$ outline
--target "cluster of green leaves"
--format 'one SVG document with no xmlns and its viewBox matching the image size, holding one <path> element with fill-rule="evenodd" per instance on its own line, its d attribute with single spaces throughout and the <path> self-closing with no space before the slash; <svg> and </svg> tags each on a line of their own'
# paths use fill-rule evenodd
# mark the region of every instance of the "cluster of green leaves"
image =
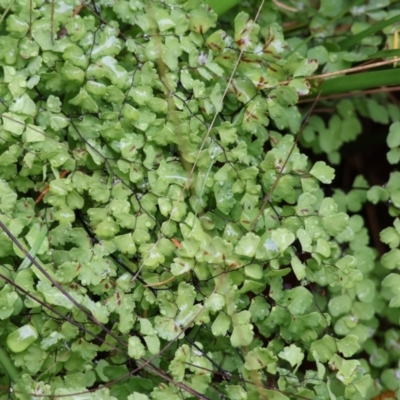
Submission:
<svg viewBox="0 0 400 400">
<path fill-rule="evenodd" d="M 362 216 L 356 214 L 365 202 L 392 201 L 392 215 L 397 216 L 398 173 L 393 173 L 386 188 L 372 187 L 360 175 L 349 194 L 338 190 L 329 198 L 321 187 L 332 183 L 335 171 L 323 161 L 311 162 L 296 146 L 303 118 L 297 106 L 299 97 L 314 93 L 307 78 L 318 70 L 331 73 L 367 59 L 383 47 L 380 35 L 362 38 L 362 46 L 323 41 L 334 33 L 331 17 L 344 24 L 352 21 L 359 11 L 323 0 L 318 11 L 305 1 L 297 21 L 310 17 L 311 43 L 285 34 L 281 24 L 288 17 L 272 3 L 262 8 L 257 21 L 253 20 L 254 11 L 227 14 L 225 21 L 200 0 L 142 0 L 98 1 L 83 6 L 78 0 L 0 0 L 3 15 L 0 30 L 0 89 L 2 125 L 0 132 L 0 339 L 7 350 L 0 353 L 2 398 L 30 398 L 35 396 L 145 400 L 193 398 L 268 399 L 310 398 L 359 400 L 371 398 L 374 378 L 381 376 L 384 387 L 396 391 L 397 370 L 390 368 L 398 357 L 397 330 L 385 331 L 385 349 L 380 348 L 378 314 L 399 323 L 398 274 L 377 274 L 376 252 L 371 248 Z M 299 142 L 317 154 L 324 152 L 332 164 L 340 162 L 340 147 L 361 134 L 360 114 L 382 123 L 394 122 L 388 137 L 390 163 L 398 163 L 398 112 L 393 105 L 386 107 L 386 97 L 376 97 L 330 102 L 337 112 L 328 120 L 312 115 Z M 387 269 L 399 268 L 400 229 L 397 222 L 381 234 L 392 249 L 380 262 Z M 367 6 L 367 16 L 378 21 L 400 13 L 385 10 L 387 3 Z M 363 21 L 351 24 L 354 37 L 368 27 Z M 378 290 L 382 281 L 393 293 Z"/>
</svg>

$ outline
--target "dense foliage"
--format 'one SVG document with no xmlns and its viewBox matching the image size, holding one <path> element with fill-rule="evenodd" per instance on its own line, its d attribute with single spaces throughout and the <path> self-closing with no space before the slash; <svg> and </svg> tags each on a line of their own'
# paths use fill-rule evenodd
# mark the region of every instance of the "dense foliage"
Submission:
<svg viewBox="0 0 400 400">
<path fill-rule="evenodd" d="M 76 0 L 0 0 L 2 13 L 0 31 L 0 109 L 2 120 L 0 135 L 0 337 L 0 382 L 2 399 L 52 398 L 153 400 L 178 399 L 371 399 L 383 392 L 395 398 L 400 375 L 400 273 L 400 218 L 381 232 L 381 240 L 390 248 L 381 258 L 371 244 L 362 212 L 365 203 L 385 203 L 393 219 L 400 214 L 400 172 L 392 171 L 385 186 L 373 186 L 360 174 L 349 192 L 331 187 L 344 145 L 360 136 L 364 118 L 387 126 L 388 162 L 396 165 L 400 160 L 400 113 L 393 99 L 381 92 L 348 99 L 329 95 L 400 83 L 396 67 L 397 43 L 396 21 L 400 21 L 400 7 L 385 0 L 356 1 L 246 2 L 220 16 L 201 0 L 97 0 L 83 4 Z M 378 71 L 335 77 L 335 73 L 373 59 L 388 60 Z M 328 117 L 312 112 L 321 104 L 331 109 Z M 332 79 L 314 79 L 321 73 L 332 75 Z"/>
</svg>

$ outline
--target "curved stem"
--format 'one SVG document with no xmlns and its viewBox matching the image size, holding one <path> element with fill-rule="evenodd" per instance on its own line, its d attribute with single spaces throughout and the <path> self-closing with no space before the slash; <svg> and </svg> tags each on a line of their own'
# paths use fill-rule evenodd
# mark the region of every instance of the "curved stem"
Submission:
<svg viewBox="0 0 400 400">
<path fill-rule="evenodd" d="M 0 347 L 0 364 L 9 377 L 12 383 L 16 383 L 18 380 L 20 375 L 18 371 L 11 360 L 8 354 L 4 349 Z"/>
</svg>

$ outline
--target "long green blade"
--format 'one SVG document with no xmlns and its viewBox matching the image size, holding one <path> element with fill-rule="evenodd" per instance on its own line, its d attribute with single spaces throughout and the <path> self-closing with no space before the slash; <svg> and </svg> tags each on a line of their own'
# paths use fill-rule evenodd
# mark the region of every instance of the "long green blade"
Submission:
<svg viewBox="0 0 400 400">
<path fill-rule="evenodd" d="M 37 237 L 32 247 L 29 251 L 29 254 L 34 258 L 35 258 L 37 253 L 41 246 L 47 234 L 48 230 L 46 226 L 44 226 Z M 31 260 L 27 257 L 25 257 L 18 270 L 22 270 L 28 268 L 31 264 Z"/>
<path fill-rule="evenodd" d="M 206 0 L 207 4 L 209 4 L 218 15 L 220 15 L 226 12 L 233 7 L 238 4 L 240 0 Z"/>
<path fill-rule="evenodd" d="M 20 372 L 17 369 L 7 353 L 3 348 L 0 348 L 0 364 L 3 368 L 3 369 L 7 374 L 12 382 L 15 383 L 17 382 L 20 376 Z"/>
<path fill-rule="evenodd" d="M 377 32 L 399 21 L 400 21 L 400 14 L 387 20 L 381 21 L 366 29 L 358 34 L 346 39 L 339 43 L 342 50 L 346 50 L 355 45 L 360 44 L 361 40 L 376 33 Z"/>
<path fill-rule="evenodd" d="M 387 86 L 400 85 L 400 68 L 391 69 L 359 73 L 330 79 L 323 82 L 318 89 L 321 93 L 323 95 L 335 94 L 368 89 L 383 86 Z"/>
<path fill-rule="evenodd" d="M 393 49 L 389 50 L 382 50 L 375 53 L 368 57 L 368 59 L 386 58 L 395 57 L 399 57 L 400 55 L 400 49 Z"/>
</svg>

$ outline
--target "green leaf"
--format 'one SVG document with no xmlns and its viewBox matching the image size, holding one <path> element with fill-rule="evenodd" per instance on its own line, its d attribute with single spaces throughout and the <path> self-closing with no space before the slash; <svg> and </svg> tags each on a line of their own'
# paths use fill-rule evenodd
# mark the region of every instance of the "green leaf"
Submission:
<svg viewBox="0 0 400 400">
<path fill-rule="evenodd" d="M 135 336 L 130 336 L 128 342 L 128 352 L 129 356 L 135 359 L 139 359 L 144 356 L 145 352 L 145 349 L 139 338 Z"/>
<path fill-rule="evenodd" d="M 350 255 L 346 255 L 335 263 L 336 266 L 342 271 L 346 273 L 347 273 L 353 268 L 356 266 L 356 261 L 355 257 Z"/>
<path fill-rule="evenodd" d="M 222 310 L 225 305 L 225 301 L 224 297 L 220 294 L 216 293 L 213 293 L 206 301 L 204 306 L 212 312 L 216 312 Z"/>
<path fill-rule="evenodd" d="M 258 347 L 255 349 L 250 351 L 246 354 L 244 367 L 250 371 L 255 370 L 259 370 L 265 368 L 271 373 L 275 373 L 276 369 L 276 366 L 278 358 L 269 350 L 265 348 Z"/>
<path fill-rule="evenodd" d="M 389 194 L 387 190 L 385 188 L 377 186 L 371 186 L 367 193 L 367 199 L 374 204 L 376 204 L 380 201 L 387 201 L 389 198 Z"/>
<path fill-rule="evenodd" d="M 389 307 L 394 308 L 396 308 L 400 307 L 400 295 L 396 295 L 396 296 L 392 298 L 389 304 Z"/>
<path fill-rule="evenodd" d="M 304 59 L 297 67 L 293 74 L 294 77 L 298 77 L 302 76 L 307 77 L 311 75 L 318 68 L 318 64 L 316 60 L 308 60 Z"/>
<path fill-rule="evenodd" d="M 228 181 L 220 181 L 214 184 L 214 189 L 215 197 L 217 204 L 218 209 L 225 214 L 228 214 L 236 203 L 232 189 L 232 184 Z"/>
<path fill-rule="evenodd" d="M 236 400 L 243 400 L 247 399 L 247 393 L 241 386 L 237 385 L 228 385 L 230 386 L 226 386 L 225 389 L 229 399 Z"/>
<path fill-rule="evenodd" d="M 119 226 L 112 217 L 107 217 L 104 221 L 100 223 L 93 229 L 96 235 L 99 239 L 106 239 L 113 238 L 119 231 Z"/>
<path fill-rule="evenodd" d="M 7 182 L 3 180 L 0 180 L 0 209 L 3 213 L 7 213 L 14 209 L 15 203 L 17 199 L 17 195 L 11 188 Z"/>
<path fill-rule="evenodd" d="M 233 246 L 228 242 L 218 237 L 214 237 L 210 245 L 207 249 L 207 253 L 203 256 L 205 261 L 211 264 L 218 264 L 223 263 L 225 259 L 226 259 L 231 255 Z M 246 238 L 242 238 L 243 240 Z"/>
<path fill-rule="evenodd" d="M 321 362 L 324 363 L 330 360 L 337 350 L 335 339 L 328 335 L 324 335 L 321 339 L 317 340 L 312 343 L 310 348 L 311 354 Z"/>
<path fill-rule="evenodd" d="M 298 287 L 285 292 L 285 297 L 287 298 L 288 306 L 287 304 L 288 309 L 292 315 L 304 315 L 313 302 L 314 300 L 312 295 L 306 288 L 302 287 Z"/>
<path fill-rule="evenodd" d="M 22 326 L 16 330 L 12 332 L 7 336 L 6 343 L 8 347 L 11 351 L 15 353 L 19 353 L 25 350 L 30 346 L 36 341 L 38 337 L 38 333 L 34 326 L 28 324 Z"/>
<path fill-rule="evenodd" d="M 249 17 L 249 15 L 244 12 L 240 12 L 236 17 L 234 21 L 235 32 L 234 39 L 236 43 L 241 49 L 245 49 L 254 44 L 259 28 Z"/>
<path fill-rule="evenodd" d="M 296 278 L 300 281 L 306 277 L 306 268 L 305 266 L 300 260 L 297 256 L 293 256 L 291 260 L 291 264 L 293 271 L 296 276 Z"/>
<path fill-rule="evenodd" d="M 199 8 L 191 11 L 189 15 L 190 27 L 191 30 L 201 34 L 202 35 L 206 33 L 210 28 L 214 26 L 217 19 L 217 15 L 205 4 L 201 4 Z"/>
<path fill-rule="evenodd" d="M 41 142 L 45 141 L 45 135 L 44 131 L 40 128 L 29 124 L 26 129 L 25 135 L 25 139 L 26 143 L 37 142 Z"/>
<path fill-rule="evenodd" d="M 375 283 L 372 280 L 368 279 L 364 279 L 364 280 L 358 283 L 357 282 L 356 289 L 357 297 L 361 302 L 370 303 L 374 300 L 376 293 Z"/>
<path fill-rule="evenodd" d="M 385 277 L 382 282 L 382 286 L 385 287 L 390 288 L 391 291 L 395 294 L 400 294 L 400 274 L 391 273 Z"/>
<path fill-rule="evenodd" d="M 235 252 L 239 255 L 251 258 L 254 257 L 257 248 L 260 241 L 260 237 L 251 232 L 250 232 L 241 238 L 235 248 Z"/>
<path fill-rule="evenodd" d="M 28 116 L 32 116 L 32 117 L 36 116 L 37 112 L 36 105 L 33 100 L 29 97 L 29 95 L 25 93 L 20 97 L 16 99 L 10 108 L 10 111 L 18 114 L 22 114 Z"/>
<path fill-rule="evenodd" d="M 5 320 L 15 313 L 15 311 L 19 311 L 22 305 L 21 300 L 16 292 L 12 288 L 11 286 L 7 284 L 2 289 L 0 292 L 0 307 L 1 305 L 0 318 L 1 320 Z"/>
<path fill-rule="evenodd" d="M 328 234 L 332 236 L 335 236 L 340 233 L 344 231 L 347 225 L 348 225 L 349 217 L 347 214 L 343 213 L 338 213 L 338 214 L 322 218 L 322 224 Z"/>
<path fill-rule="evenodd" d="M 72 209 L 68 207 L 63 206 L 58 210 L 56 211 L 54 215 L 57 220 L 62 224 L 66 224 L 71 223 L 75 221 L 75 214 Z"/>
<path fill-rule="evenodd" d="M 261 321 L 265 319 L 269 314 L 270 307 L 269 305 L 263 297 L 259 296 L 258 296 L 253 299 L 252 298 L 251 304 L 249 310 L 251 313 L 251 318 L 253 322 Z"/>
<path fill-rule="evenodd" d="M 397 268 L 400 269 L 400 249 L 395 248 L 384 254 L 381 258 L 381 262 L 384 267 L 388 269 L 393 269 Z"/>
<path fill-rule="evenodd" d="M 225 314 L 224 313 L 220 313 L 216 318 L 213 323 L 211 327 L 212 332 L 214 336 L 224 336 L 228 330 L 230 326 L 231 322 L 230 318 Z"/>
<path fill-rule="evenodd" d="M 356 376 L 356 370 L 360 363 L 358 360 L 342 360 L 341 365 L 336 375 L 336 377 L 346 385 L 352 383 Z"/>
<path fill-rule="evenodd" d="M 248 346 L 253 340 L 254 334 L 253 330 L 253 326 L 250 324 L 244 324 L 246 325 L 242 325 L 236 326 L 234 327 L 230 339 L 232 346 L 235 347 Z"/>
<path fill-rule="evenodd" d="M 178 257 L 180 258 L 175 258 L 173 263 L 171 266 L 171 273 L 174 275 L 180 275 L 188 272 L 194 268 L 194 263 L 193 259 Z M 148 258 L 150 259 L 148 260 L 153 260 L 153 256 Z"/>
<path fill-rule="evenodd" d="M 146 335 L 148 336 L 144 336 L 143 338 L 147 346 L 149 352 L 154 355 L 159 353 L 161 344 L 159 339 L 157 335 Z"/>
<path fill-rule="evenodd" d="M 366 397 L 368 393 L 369 393 L 371 389 L 373 384 L 373 380 L 371 376 L 367 374 L 357 381 L 353 382 L 354 387 L 355 387 L 362 397 Z"/>
<path fill-rule="evenodd" d="M 328 60 L 328 54 L 329 54 L 327 50 L 324 46 L 320 45 L 310 48 L 307 53 L 307 58 L 311 59 L 315 59 L 317 61 L 319 65 L 325 64 Z"/>
<path fill-rule="evenodd" d="M 361 347 L 359 343 L 358 344 L 359 338 L 355 335 L 347 335 L 346 337 L 338 341 L 337 342 L 337 347 L 339 352 L 343 354 L 344 357 L 350 357 L 354 355 L 360 348 Z"/>
<path fill-rule="evenodd" d="M 397 326 L 400 304 L 398 274 L 400 235 L 400 172 L 393 170 L 386 185 L 373 187 L 359 174 L 350 188 L 334 189 L 332 198 L 326 197 L 334 180 L 334 169 L 354 146 L 344 146 L 362 133 L 361 118 L 388 125 L 389 162 L 400 161 L 399 112 L 391 98 L 378 94 L 347 96 L 353 90 L 399 84 L 399 70 L 391 57 L 397 56 L 394 19 L 397 5 L 386 0 L 363 2 L 266 2 L 258 16 L 249 1 L 219 20 L 208 4 L 199 0 L 185 1 L 124 0 L 96 2 L 79 12 L 78 0 L 53 1 L 1 0 L 3 30 L 0 39 L 0 105 L 3 125 L 0 131 L 0 220 L 5 228 L 0 237 L 0 331 L 16 373 L 11 372 L 15 395 L 71 396 L 97 388 L 86 396 L 91 399 L 176 400 L 190 397 L 283 400 L 305 398 L 360 400 L 399 388 L 395 377 L 399 338 L 394 329 L 382 330 L 382 320 Z M 361 212 L 368 199 L 371 203 L 386 202 L 394 225 L 384 228 L 379 238 L 391 250 L 379 258 Z M 347 94 L 343 99 L 328 98 L 331 115 L 302 116 L 299 98 L 322 91 Z M 368 72 L 342 73 L 374 56 L 387 58 L 390 64 Z M 148 361 L 152 381 L 128 373 Z M 8 230 L 44 269 L 40 272 L 10 238 Z M 16 334 L 27 323 L 36 333 L 28 344 Z M 270 390 L 249 383 L 263 382 L 268 374 L 278 383 Z M 236 0 L 213 2 L 219 10 L 231 8 Z M 339 74 L 320 83 L 313 79 L 317 73 Z M 305 41 L 295 33 L 303 30 L 312 32 Z M 304 122 L 299 147 L 294 144 Z M 260 211 L 267 194 L 274 194 Z M 22 297 L 13 282 L 26 291 Z M 46 310 L 37 301 L 44 301 L 51 309 Z M 77 308 L 66 293 L 82 306 Z M 9 370 L 1 360 L 4 375 Z"/>
<path fill-rule="evenodd" d="M 96 102 L 93 99 L 87 92 L 86 90 L 82 89 L 81 89 L 79 93 L 79 94 L 69 101 L 72 105 L 80 106 L 84 112 L 85 111 L 94 113 L 98 112 L 98 106 Z"/>
<path fill-rule="evenodd" d="M 392 124 L 391 125 L 386 139 L 389 147 L 390 148 L 394 148 L 400 146 L 400 122 L 396 122 Z"/>
<path fill-rule="evenodd" d="M 329 257 L 331 254 L 331 248 L 329 244 L 326 240 L 322 239 L 318 239 L 317 242 L 317 244 L 314 251 L 320 254 L 325 257 Z"/>
<path fill-rule="evenodd" d="M 136 253 L 136 247 L 131 234 L 127 234 L 123 235 L 115 236 L 113 240 L 117 247 L 122 253 L 132 255 Z"/>
<path fill-rule="evenodd" d="M 341 12 L 343 8 L 343 4 L 342 0 L 337 1 L 333 3 L 328 0 L 322 0 L 320 4 L 319 12 L 324 16 L 326 17 L 330 17 L 330 18 L 334 17 Z"/>
<path fill-rule="evenodd" d="M 242 312 L 232 315 L 232 322 L 234 326 L 246 325 L 247 324 L 250 322 L 251 315 L 249 311 L 242 311 Z"/>
<path fill-rule="evenodd" d="M 22 135 L 22 134 L 25 129 L 25 127 L 24 118 L 15 114 L 7 112 L 2 114 L 3 123 L 4 129 L 10 132 L 15 135 Z"/>
<path fill-rule="evenodd" d="M 329 310 L 331 315 L 334 317 L 349 313 L 351 309 L 352 302 L 351 298 L 347 295 L 340 295 L 331 298 L 328 304 Z"/>
<path fill-rule="evenodd" d="M 400 148 L 398 147 L 390 150 L 387 154 L 387 159 L 390 164 L 395 164 L 399 163 L 400 159 Z"/>
<path fill-rule="evenodd" d="M 302 216 L 306 216 L 314 214 L 314 209 L 313 204 L 317 201 L 316 197 L 309 193 L 303 193 L 299 196 L 298 201 L 298 203 L 296 207 L 296 211 L 297 215 Z"/>
<path fill-rule="evenodd" d="M 288 361 L 292 367 L 296 367 L 296 369 L 300 366 L 304 358 L 304 354 L 300 348 L 293 344 L 289 345 L 291 346 L 287 346 L 277 355 L 282 359 Z"/>
<path fill-rule="evenodd" d="M 326 165 L 326 163 L 322 161 L 317 161 L 314 165 L 310 171 L 310 174 L 322 182 L 322 183 L 327 184 L 331 183 L 334 178 L 334 169 Z"/>
<path fill-rule="evenodd" d="M 146 395 L 141 393 L 135 392 L 131 394 L 130 394 L 127 399 L 130 400 L 147 400 L 150 398 Z"/>
<path fill-rule="evenodd" d="M 274 230 L 271 234 L 272 241 L 277 244 L 281 253 L 282 253 L 294 242 L 295 238 L 294 234 L 288 230 L 284 228 L 279 228 L 275 230 Z"/>
<path fill-rule="evenodd" d="M 266 398 L 270 400 L 289 400 L 289 397 L 288 397 L 282 393 L 275 390 L 273 390 L 261 389 L 261 395 L 265 398 Z"/>
<path fill-rule="evenodd" d="M 165 10 L 159 8 L 155 8 L 153 12 L 154 18 L 156 21 L 160 30 L 160 32 L 163 32 L 175 27 L 175 23 L 171 18 L 168 12 Z"/>
<path fill-rule="evenodd" d="M 370 114 L 370 118 L 375 122 L 384 124 L 388 124 L 389 122 L 389 117 L 387 109 L 380 104 L 375 100 L 371 99 L 367 99 L 367 107 Z"/>
</svg>

